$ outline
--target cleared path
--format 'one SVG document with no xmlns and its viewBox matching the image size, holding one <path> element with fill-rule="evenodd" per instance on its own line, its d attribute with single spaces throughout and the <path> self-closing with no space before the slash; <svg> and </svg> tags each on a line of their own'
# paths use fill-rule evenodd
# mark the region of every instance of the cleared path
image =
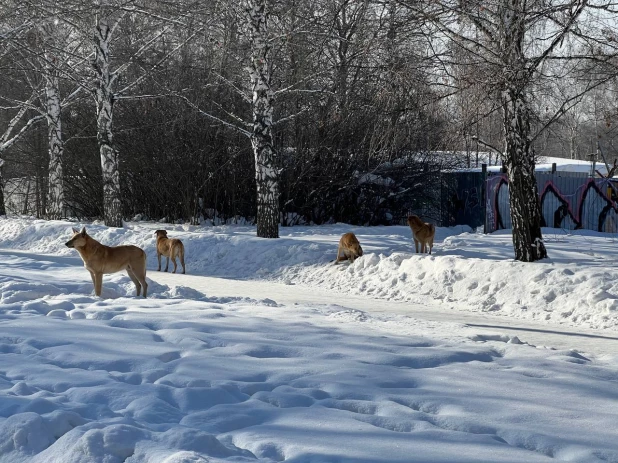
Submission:
<svg viewBox="0 0 618 463">
<path fill-rule="evenodd" d="M 395 302 L 363 296 L 350 295 L 319 288 L 285 284 L 261 280 L 243 280 L 193 275 L 172 274 L 148 269 L 147 278 L 169 286 L 176 286 L 180 285 L 192 288 L 209 296 L 224 297 L 247 297 L 255 299 L 270 299 L 280 304 L 288 305 L 301 304 L 336 304 L 346 308 L 359 310 L 371 314 L 397 314 L 417 319 L 438 322 L 452 322 L 467 325 L 470 329 L 470 334 L 500 333 L 518 337 L 521 341 L 537 346 L 545 346 L 560 349 L 575 349 L 580 352 L 601 356 L 609 355 L 618 359 L 618 333 L 607 330 L 594 330 L 576 327 L 531 322 L 493 314 L 489 315 L 470 311 L 450 309 L 453 303 L 443 304 L 438 300 L 418 297 L 423 303 L 403 302 Z M 30 275 L 44 280 L 53 266 L 54 278 L 75 281 L 78 275 L 85 283 L 90 281 L 79 257 L 47 255 L 9 249 L 0 249 L 0 256 L 11 258 L 19 257 L 38 262 L 28 269 Z M 10 266 L 1 273 L 10 278 L 12 271 Z"/>
<path fill-rule="evenodd" d="M 606 330 L 594 330 L 575 327 L 534 323 L 497 315 L 486 315 L 474 312 L 458 311 L 449 308 L 435 300 L 428 299 L 426 303 L 396 302 L 359 296 L 338 293 L 323 289 L 258 280 L 241 280 L 191 275 L 177 275 L 149 270 L 148 277 L 156 282 L 170 286 L 181 285 L 193 288 L 209 296 L 236 296 L 263 299 L 267 298 L 284 305 L 303 304 L 335 304 L 373 314 L 386 313 L 404 315 L 421 320 L 452 322 L 464 324 L 480 333 L 502 333 L 517 337 L 523 342 L 538 346 L 546 346 L 561 349 L 573 349 L 598 356 L 609 355 L 618 357 L 618 333 Z"/>
</svg>

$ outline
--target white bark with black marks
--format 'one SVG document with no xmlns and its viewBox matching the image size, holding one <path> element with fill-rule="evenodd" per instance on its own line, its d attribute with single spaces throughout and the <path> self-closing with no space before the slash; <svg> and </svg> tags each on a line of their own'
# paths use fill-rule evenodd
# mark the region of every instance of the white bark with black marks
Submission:
<svg viewBox="0 0 618 463">
<path fill-rule="evenodd" d="M 95 90 L 97 109 L 97 138 L 101 160 L 103 187 L 103 197 L 104 221 L 107 226 L 122 227 L 121 200 L 118 153 L 115 149 L 113 143 L 113 108 L 115 100 L 113 88 L 116 79 L 110 68 L 110 46 L 112 31 L 106 18 L 99 18 L 96 23 L 94 40 L 95 46 L 95 57 L 93 63 L 97 78 L 97 85 Z"/>
<path fill-rule="evenodd" d="M 63 159 L 64 147 L 62 136 L 61 117 L 61 109 L 58 73 L 51 65 L 47 67 L 45 74 L 46 116 L 48 127 L 48 142 L 49 160 L 47 214 L 48 219 L 59 219 L 63 216 L 64 202 L 63 171 L 62 163 Z M 52 58 L 48 56 L 48 61 Z"/>
<path fill-rule="evenodd" d="M 272 126 L 273 122 L 273 93 L 271 85 L 271 75 L 270 46 L 268 40 L 268 13 L 266 0 L 249 0 L 247 9 L 251 46 L 250 74 L 252 93 L 253 127 L 250 137 L 255 159 L 257 194 L 257 236 L 265 238 L 278 238 L 280 217 L 279 210 L 279 186 L 277 164 L 277 154 L 273 144 Z"/>
</svg>

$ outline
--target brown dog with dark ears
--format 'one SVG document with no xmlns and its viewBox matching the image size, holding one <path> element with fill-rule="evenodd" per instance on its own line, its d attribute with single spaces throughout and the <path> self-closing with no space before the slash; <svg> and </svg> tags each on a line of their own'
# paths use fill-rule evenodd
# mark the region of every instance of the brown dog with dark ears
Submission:
<svg viewBox="0 0 618 463">
<path fill-rule="evenodd" d="M 110 274 L 125 270 L 135 285 L 138 297 L 143 289 L 143 296 L 146 297 L 148 285 L 146 281 L 146 254 L 140 247 L 129 245 L 112 247 L 104 245 L 89 236 L 84 228 L 80 231 L 73 227 L 73 236 L 65 245 L 70 248 L 75 248 L 78 252 L 84 263 L 85 268 L 90 272 L 96 296 L 101 296 L 103 274 Z"/>
</svg>

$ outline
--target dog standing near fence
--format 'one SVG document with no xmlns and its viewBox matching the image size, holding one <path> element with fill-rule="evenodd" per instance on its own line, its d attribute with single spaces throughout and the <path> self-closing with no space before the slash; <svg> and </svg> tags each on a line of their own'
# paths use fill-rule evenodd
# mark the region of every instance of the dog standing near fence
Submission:
<svg viewBox="0 0 618 463">
<path fill-rule="evenodd" d="M 431 254 L 435 233 L 435 225 L 423 222 L 417 215 L 412 215 L 408 217 L 407 221 L 412 231 L 413 238 L 415 245 L 416 253 L 419 253 L 419 243 L 420 245 L 420 253 L 427 253 Z"/>
</svg>

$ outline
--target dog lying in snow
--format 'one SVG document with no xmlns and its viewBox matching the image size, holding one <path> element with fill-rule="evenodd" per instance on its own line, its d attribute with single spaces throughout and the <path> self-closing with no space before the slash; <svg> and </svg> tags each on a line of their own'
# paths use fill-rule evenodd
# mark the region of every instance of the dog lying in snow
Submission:
<svg viewBox="0 0 618 463">
<path fill-rule="evenodd" d="M 423 222 L 417 215 L 412 215 L 408 217 L 407 221 L 412 231 L 413 238 L 415 245 L 416 253 L 419 253 L 419 243 L 420 245 L 420 252 L 423 253 L 428 252 L 430 255 L 432 250 L 435 233 L 435 226 L 432 224 Z"/>
<path fill-rule="evenodd" d="M 177 268 L 176 257 L 178 257 L 183 268 L 182 274 L 185 274 L 184 247 L 183 243 L 179 239 L 169 238 L 167 236 L 167 231 L 163 230 L 155 230 L 156 242 L 156 246 L 158 262 L 158 271 L 161 271 L 161 256 L 167 257 L 165 271 L 166 273 L 168 270 L 170 257 L 174 266 L 173 273 L 176 273 Z"/>
<path fill-rule="evenodd" d="M 363 256 L 363 251 L 358 240 L 354 234 L 350 232 L 343 235 L 340 240 L 338 246 L 337 257 L 335 263 L 336 264 L 341 261 L 346 260 L 350 260 L 352 263 L 358 257 Z"/>
<path fill-rule="evenodd" d="M 146 297 L 148 285 L 146 281 L 146 254 L 141 248 L 131 245 L 112 247 L 104 245 L 94 239 L 87 234 L 85 227 L 80 231 L 73 227 L 73 236 L 65 245 L 70 248 L 75 248 L 78 252 L 84 263 L 85 268 L 90 272 L 96 296 L 101 296 L 103 274 L 110 274 L 125 270 L 135 285 L 138 297 L 143 289 L 143 296 Z"/>
</svg>

